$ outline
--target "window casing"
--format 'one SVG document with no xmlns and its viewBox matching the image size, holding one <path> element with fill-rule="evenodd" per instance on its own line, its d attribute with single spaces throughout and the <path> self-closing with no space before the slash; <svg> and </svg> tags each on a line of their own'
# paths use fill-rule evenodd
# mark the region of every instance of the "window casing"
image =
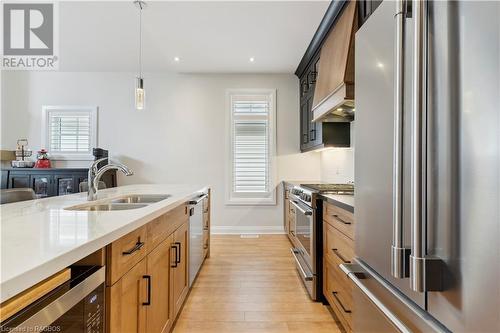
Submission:
<svg viewBox="0 0 500 333">
<path fill-rule="evenodd" d="M 49 153 L 52 160 L 93 160 L 92 149 L 97 146 L 97 107 L 81 106 L 43 106 L 42 142 Z"/>
<path fill-rule="evenodd" d="M 227 127 L 228 145 L 228 164 L 227 195 L 226 200 L 227 204 L 240 205 L 276 205 L 275 177 L 276 109 L 276 91 L 271 89 L 261 90 L 227 90 L 227 105 L 228 123 Z"/>
</svg>

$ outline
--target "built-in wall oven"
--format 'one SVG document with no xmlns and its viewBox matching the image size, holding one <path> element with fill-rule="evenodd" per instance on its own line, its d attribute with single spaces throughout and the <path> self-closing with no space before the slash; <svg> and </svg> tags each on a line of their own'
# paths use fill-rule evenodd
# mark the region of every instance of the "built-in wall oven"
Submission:
<svg viewBox="0 0 500 333">
<path fill-rule="evenodd" d="M 297 270 L 310 296 L 314 300 L 322 300 L 322 295 L 321 289 L 322 281 L 321 276 L 322 268 L 321 249 L 322 245 L 321 222 L 322 221 L 321 214 L 322 210 L 321 201 L 317 199 L 315 194 L 310 191 L 296 187 L 292 191 L 290 204 L 293 206 L 293 211 L 295 215 L 294 222 L 290 227 L 292 232 L 294 246 L 291 251 L 296 263 Z"/>
<path fill-rule="evenodd" d="M 0 323 L 0 332 L 45 332 L 76 333 L 104 333 L 105 304 L 104 300 L 105 290 L 105 268 L 96 266 L 76 266 L 71 268 L 71 279 L 11 317 Z"/>
</svg>

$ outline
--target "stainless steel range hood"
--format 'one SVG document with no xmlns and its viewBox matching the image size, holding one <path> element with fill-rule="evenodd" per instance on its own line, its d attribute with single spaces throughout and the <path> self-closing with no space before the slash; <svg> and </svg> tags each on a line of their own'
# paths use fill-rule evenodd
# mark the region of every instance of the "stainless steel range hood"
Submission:
<svg viewBox="0 0 500 333">
<path fill-rule="evenodd" d="M 346 122 L 354 119 L 354 36 L 357 26 L 356 1 L 349 1 L 343 11 L 342 15 L 338 20 L 325 41 L 321 49 L 317 81 L 315 89 L 312 109 L 313 115 L 313 121 L 329 121 L 333 118 L 343 118 Z"/>
</svg>

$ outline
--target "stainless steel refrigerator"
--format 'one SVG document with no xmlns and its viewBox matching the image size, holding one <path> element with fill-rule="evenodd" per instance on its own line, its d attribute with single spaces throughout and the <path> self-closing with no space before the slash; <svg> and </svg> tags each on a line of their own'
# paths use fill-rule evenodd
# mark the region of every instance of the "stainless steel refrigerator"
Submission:
<svg viewBox="0 0 500 333">
<path fill-rule="evenodd" d="M 356 34 L 356 79 L 355 178 L 356 264 L 342 266 L 354 284 L 354 332 L 431 332 L 435 331 L 470 332 L 500 332 L 500 59 L 500 1 L 386 1 L 380 5 Z"/>
</svg>

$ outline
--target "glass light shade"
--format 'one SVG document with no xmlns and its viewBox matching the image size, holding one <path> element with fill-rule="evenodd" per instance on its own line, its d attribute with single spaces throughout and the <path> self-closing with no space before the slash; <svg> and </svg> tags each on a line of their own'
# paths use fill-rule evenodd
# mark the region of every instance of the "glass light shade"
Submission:
<svg viewBox="0 0 500 333">
<path fill-rule="evenodd" d="M 135 90 L 135 106 L 137 110 L 143 110 L 145 107 L 145 91 L 143 85 L 143 79 L 141 78 L 137 78 L 137 86 Z"/>
</svg>

